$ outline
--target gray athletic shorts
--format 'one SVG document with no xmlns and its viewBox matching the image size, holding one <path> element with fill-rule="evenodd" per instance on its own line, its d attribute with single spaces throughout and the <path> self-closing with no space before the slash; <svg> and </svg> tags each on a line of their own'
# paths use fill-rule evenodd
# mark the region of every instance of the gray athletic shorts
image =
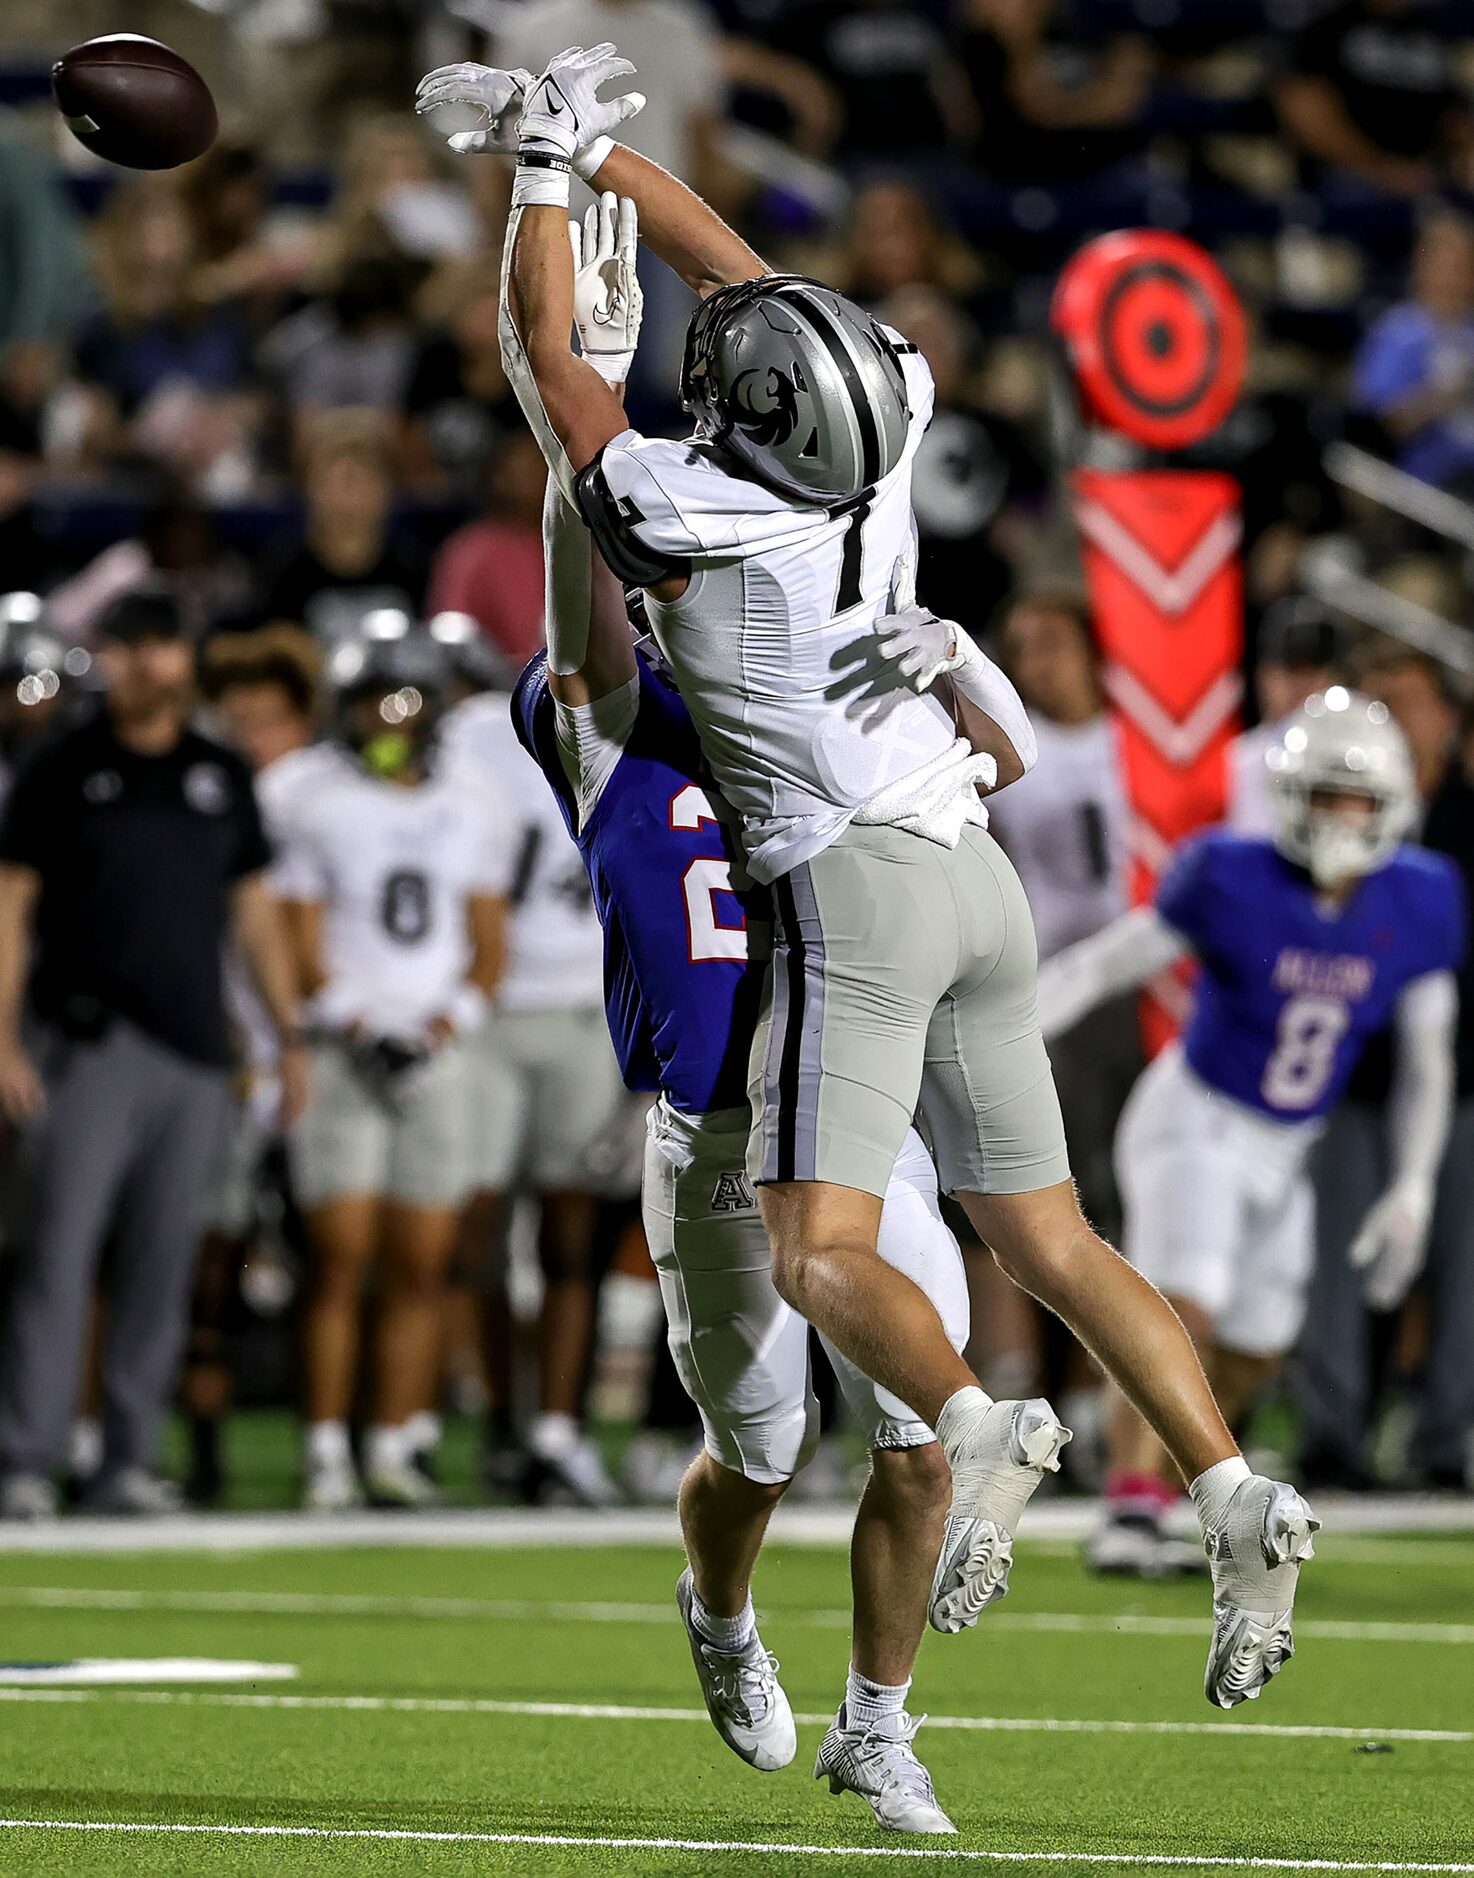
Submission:
<svg viewBox="0 0 1474 1878">
<path fill-rule="evenodd" d="M 618 1114 L 625 1093 L 602 1007 L 495 1011 L 476 1041 L 477 1110 L 476 1185 L 483 1191 L 504 1192 L 523 1184 L 538 1192 L 599 1190 L 603 1181 L 590 1164 L 591 1151 Z"/>
<path fill-rule="evenodd" d="M 1006 854 L 985 830 L 969 826 L 955 850 L 891 827 L 851 827 L 833 845 L 775 882 L 776 930 L 767 993 L 751 1060 L 749 1091 L 754 1118 L 747 1168 L 755 1182 L 822 1181 L 884 1196 L 898 1150 L 918 1109 L 944 1191 L 1005 1194 L 1040 1190 L 1070 1177 L 1064 1130 L 1036 1009 L 1037 952 L 1032 919 L 1024 891 Z"/>
<path fill-rule="evenodd" d="M 311 1100 L 288 1140 L 293 1186 L 298 1202 L 308 1207 L 351 1194 L 383 1195 L 412 1207 L 459 1207 L 473 1186 L 472 1083 L 466 1043 L 446 1044 L 401 1093 L 386 1095 L 356 1068 L 348 1045 L 331 1038 L 313 1044 Z"/>
<path fill-rule="evenodd" d="M 743 1164 L 751 1121 L 746 1110 L 703 1116 L 684 1115 L 660 1100 L 648 1116 L 642 1215 L 667 1317 L 669 1344 L 677 1370 L 702 1419 L 706 1451 L 719 1463 L 753 1481 L 771 1485 L 801 1470 L 819 1437 L 818 1406 L 810 1378 L 808 1323 L 781 1300 L 772 1283 L 770 1245 Z M 886 1192 L 877 1247 L 880 1256 L 912 1279 L 933 1302 L 957 1351 L 966 1345 L 970 1323 L 968 1290 L 960 1249 L 940 1214 L 935 1172 L 919 1137 L 913 1131 L 904 1141 Z M 822 1341 L 855 1424 L 870 1448 L 907 1448 L 928 1444 L 936 1436 L 902 1401 L 867 1377 L 826 1340 Z"/>
</svg>

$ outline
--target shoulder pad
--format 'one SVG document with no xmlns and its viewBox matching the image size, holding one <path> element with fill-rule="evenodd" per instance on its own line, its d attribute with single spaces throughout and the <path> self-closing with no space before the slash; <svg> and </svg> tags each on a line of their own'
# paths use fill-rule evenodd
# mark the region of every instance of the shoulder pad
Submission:
<svg viewBox="0 0 1474 1878">
<path fill-rule="evenodd" d="M 619 498 L 611 491 L 602 466 L 602 450 L 576 477 L 575 488 L 580 512 L 604 561 L 617 578 L 629 585 L 643 588 L 663 580 L 689 574 L 689 561 L 657 555 L 638 539 L 635 530 L 644 518 L 629 498 Z"/>
</svg>

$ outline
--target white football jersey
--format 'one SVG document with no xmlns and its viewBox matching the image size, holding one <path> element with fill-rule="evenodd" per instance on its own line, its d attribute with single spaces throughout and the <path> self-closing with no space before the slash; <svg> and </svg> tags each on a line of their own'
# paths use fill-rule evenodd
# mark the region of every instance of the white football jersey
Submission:
<svg viewBox="0 0 1474 1878">
<path fill-rule="evenodd" d="M 1019 873 L 1033 911 L 1041 960 L 1104 928 L 1127 910 L 1127 809 L 1115 730 L 1105 713 L 1080 726 L 1064 726 L 1039 715 L 1032 718 L 1040 753 L 1032 771 L 990 801 L 992 824 Z"/>
<path fill-rule="evenodd" d="M 383 1034 L 417 1035 L 433 1017 L 447 1011 L 473 960 L 466 905 L 472 897 L 509 892 L 512 856 L 506 824 L 487 792 L 465 788 L 443 762 L 420 784 L 409 788 L 374 777 L 339 746 L 324 743 L 273 766 L 258 779 L 262 808 L 277 851 L 273 880 L 283 897 L 324 903 L 324 984 L 315 1014 L 334 1027 L 359 1019 Z"/>
<path fill-rule="evenodd" d="M 934 396 L 930 372 L 915 349 L 891 333 L 902 357 L 911 412 L 910 436 L 900 464 L 864 499 L 839 512 L 796 502 L 739 473 L 732 461 L 708 443 L 648 439 L 628 430 L 606 444 L 600 464 L 622 524 L 636 541 L 663 560 L 690 564 L 690 585 L 675 603 L 646 600 L 652 631 L 678 683 L 722 792 L 741 816 L 752 873 L 766 883 L 826 847 L 853 820 L 948 826 L 954 844 L 964 821 L 986 821 L 968 767 L 973 755 L 941 701 L 900 689 L 860 714 L 842 689 L 847 652 L 875 660 L 871 629 L 877 617 L 914 597 L 915 541 L 910 485 L 916 449 L 930 418 Z"/>
<path fill-rule="evenodd" d="M 482 792 L 497 802 L 510 854 L 508 959 L 496 1002 L 506 1010 L 603 1006 L 603 938 L 584 865 L 541 769 L 517 741 L 506 693 L 488 693 L 470 697 L 448 713 L 440 729 L 445 769 L 461 778 L 468 794 Z"/>
<path fill-rule="evenodd" d="M 1266 762 L 1267 752 L 1277 739 L 1282 727 L 1279 723 L 1263 723 L 1238 735 L 1229 749 L 1230 797 L 1226 822 L 1235 832 L 1251 837 L 1272 837 L 1277 829 L 1269 789 L 1269 774 Z"/>
</svg>

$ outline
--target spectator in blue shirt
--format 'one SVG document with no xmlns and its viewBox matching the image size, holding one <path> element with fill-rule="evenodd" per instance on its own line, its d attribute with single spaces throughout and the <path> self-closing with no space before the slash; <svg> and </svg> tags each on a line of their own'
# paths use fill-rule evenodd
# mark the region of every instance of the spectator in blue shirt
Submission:
<svg viewBox="0 0 1474 1878">
<path fill-rule="evenodd" d="M 1445 488 L 1474 484 L 1474 225 L 1446 213 L 1426 224 L 1413 257 L 1410 297 L 1382 314 L 1366 336 L 1353 367 L 1353 403 L 1380 419 L 1395 444 L 1398 464 L 1419 479 Z"/>
</svg>

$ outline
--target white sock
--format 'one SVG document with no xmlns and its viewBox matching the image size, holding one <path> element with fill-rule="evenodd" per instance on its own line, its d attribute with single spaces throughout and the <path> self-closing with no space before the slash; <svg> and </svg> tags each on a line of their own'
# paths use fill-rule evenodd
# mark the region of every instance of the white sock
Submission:
<svg viewBox="0 0 1474 1878">
<path fill-rule="evenodd" d="M 540 1412 L 533 1419 L 528 1440 L 529 1451 L 539 1459 L 550 1460 L 562 1455 L 575 1445 L 579 1437 L 578 1423 L 572 1415 L 560 1412 Z"/>
<path fill-rule="evenodd" d="M 977 1416 L 993 1405 L 993 1399 L 979 1385 L 969 1385 L 955 1392 L 944 1404 L 937 1418 L 936 1434 L 950 1461 L 961 1436 L 970 1429 Z"/>
<path fill-rule="evenodd" d="M 1252 1471 L 1242 1456 L 1233 1456 L 1207 1469 L 1190 1484 L 1189 1492 L 1203 1527 L 1215 1529 L 1220 1526 L 1229 1504 L 1243 1482 L 1252 1477 Z"/>
<path fill-rule="evenodd" d="M 750 1594 L 741 1612 L 732 1617 L 721 1617 L 707 1611 L 696 1592 L 693 1583 L 691 1607 L 692 1621 L 704 1640 L 723 1653 L 738 1653 L 751 1642 L 756 1632 L 755 1616 Z"/>
<path fill-rule="evenodd" d="M 101 1422 L 93 1418 L 78 1418 L 72 1423 L 69 1445 L 69 1468 L 78 1479 L 89 1479 L 101 1471 L 104 1455 L 104 1440 Z"/>
<path fill-rule="evenodd" d="M 873 1682 L 851 1667 L 847 1680 L 845 1700 L 846 1728 L 861 1730 L 870 1728 L 904 1712 L 905 1702 L 911 1686 L 910 1678 L 897 1687 Z"/>
<path fill-rule="evenodd" d="M 346 1467 L 351 1465 L 351 1449 L 347 1424 L 342 1421 L 329 1421 L 312 1422 L 306 1430 L 306 1451 L 309 1464 L 314 1467 Z"/>
<path fill-rule="evenodd" d="M 366 1432 L 364 1453 L 366 1472 L 397 1471 L 407 1464 L 409 1456 L 404 1425 L 374 1424 Z"/>
</svg>

